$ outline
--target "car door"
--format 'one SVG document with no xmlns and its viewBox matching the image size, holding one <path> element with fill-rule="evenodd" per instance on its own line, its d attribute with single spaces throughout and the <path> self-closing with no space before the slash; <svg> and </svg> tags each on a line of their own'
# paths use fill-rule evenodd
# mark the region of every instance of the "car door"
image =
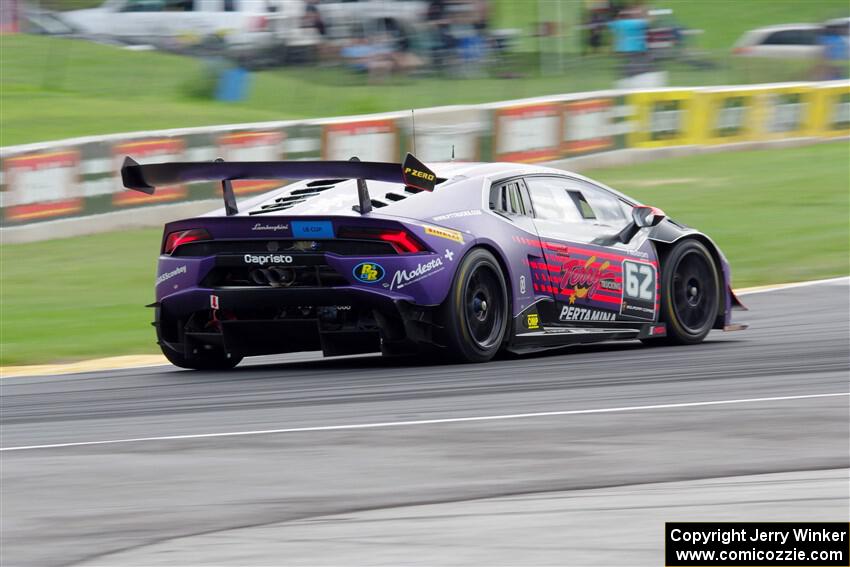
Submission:
<svg viewBox="0 0 850 567">
<path fill-rule="evenodd" d="M 489 210 L 508 221 L 515 229 L 510 239 L 503 242 L 505 255 L 512 260 L 508 268 L 513 294 L 513 305 L 515 314 L 531 309 L 534 305 L 551 297 L 544 289 L 545 282 L 541 275 L 541 270 L 545 270 L 545 259 L 534 223 L 533 212 L 523 179 L 517 178 L 501 180 L 491 186 L 489 198 Z M 528 331 L 539 330 L 537 311 L 529 311 L 522 323 Z"/>
<path fill-rule="evenodd" d="M 654 320 L 656 311 L 658 278 L 654 248 L 647 240 L 648 231 L 642 231 L 628 243 L 617 242 L 616 236 L 630 221 L 630 205 L 611 192 L 582 179 L 543 175 L 526 177 L 525 181 L 534 212 L 534 224 L 540 239 L 546 261 L 547 290 L 558 309 L 551 323 L 572 326 L 610 326 L 611 322 Z"/>
<path fill-rule="evenodd" d="M 130 43 L 151 43 L 157 46 L 162 40 L 162 31 L 157 24 L 161 21 L 164 14 L 165 0 L 128 0 L 116 8 L 116 13 L 112 16 L 111 27 L 109 34 L 117 36 Z"/>
</svg>

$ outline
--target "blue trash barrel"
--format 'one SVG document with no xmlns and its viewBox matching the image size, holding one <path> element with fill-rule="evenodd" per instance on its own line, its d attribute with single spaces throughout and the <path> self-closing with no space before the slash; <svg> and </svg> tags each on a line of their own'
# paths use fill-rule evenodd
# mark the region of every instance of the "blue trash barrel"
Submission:
<svg viewBox="0 0 850 567">
<path fill-rule="evenodd" d="M 228 68 L 219 74 L 215 95 L 217 100 L 227 102 L 236 102 L 244 100 L 247 96 L 249 88 L 250 78 L 250 73 L 245 69 L 240 67 Z"/>
</svg>

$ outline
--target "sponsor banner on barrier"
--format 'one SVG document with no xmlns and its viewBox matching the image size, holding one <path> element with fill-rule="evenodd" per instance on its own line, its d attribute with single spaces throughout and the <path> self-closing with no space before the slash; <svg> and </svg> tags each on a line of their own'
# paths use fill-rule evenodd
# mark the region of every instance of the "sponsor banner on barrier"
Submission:
<svg viewBox="0 0 850 567">
<path fill-rule="evenodd" d="M 398 160 L 398 137 L 395 121 L 391 119 L 381 119 L 339 123 L 324 124 L 322 135 L 322 158 L 328 160 L 347 160 L 355 156 L 362 161 L 377 161 L 392 162 Z"/>
<path fill-rule="evenodd" d="M 695 119 L 694 104 L 694 92 L 689 90 L 666 90 L 662 91 L 639 92 L 627 96 L 628 103 L 635 108 L 635 126 L 629 137 L 631 147 L 648 148 L 689 144 L 694 143 L 694 123 Z"/>
<path fill-rule="evenodd" d="M 566 95 L 541 101 L 518 101 L 501 104 L 428 109 L 417 113 L 415 149 L 412 135 L 413 117 L 401 113 L 316 121 L 185 129 L 156 133 L 140 133 L 3 148 L 0 158 L 0 213 L 6 225 L 17 225 L 152 205 L 219 198 L 218 183 L 206 182 L 157 188 L 155 196 L 124 190 L 118 173 L 125 154 L 142 163 L 173 161 L 237 160 L 322 159 L 398 161 L 403 151 L 411 151 L 427 162 L 452 160 L 465 161 L 500 161 L 534 162 L 595 153 L 624 147 L 649 148 L 690 144 L 712 144 L 812 136 L 833 137 L 850 135 L 850 82 L 834 82 L 639 91 L 612 91 Z M 283 180 L 256 181 L 235 181 L 235 190 L 241 194 L 266 191 L 286 184 Z"/>
<path fill-rule="evenodd" d="M 474 108 L 465 108 L 461 110 L 452 110 L 437 112 L 426 112 L 418 113 L 410 120 L 401 120 L 400 123 L 405 125 L 407 142 L 406 149 L 414 154 L 423 162 L 471 161 L 480 161 L 482 157 L 481 139 L 489 135 L 489 121 L 486 111 Z M 415 141 L 413 137 L 414 119 L 415 121 Z"/>
<path fill-rule="evenodd" d="M 696 117 L 695 137 L 697 142 L 713 144 L 720 143 L 727 143 L 751 140 L 757 138 L 758 100 L 758 93 L 752 90 L 724 89 L 697 94 L 695 107 Z"/>
<path fill-rule="evenodd" d="M 817 115 L 815 127 L 820 135 L 827 136 L 845 136 L 850 135 L 850 85 L 842 85 L 840 86 L 821 86 L 816 89 L 816 97 Z"/>
<path fill-rule="evenodd" d="M 814 92 L 809 86 L 797 86 L 766 89 L 760 92 L 759 101 L 760 109 L 758 126 L 760 139 L 775 139 L 807 136 L 815 132 L 816 111 L 814 101 Z"/>
<path fill-rule="evenodd" d="M 218 137 L 217 142 L 221 157 L 227 161 L 273 161 L 285 159 L 284 146 L 284 133 L 280 131 L 240 131 L 223 134 Z M 232 183 L 235 194 L 239 195 L 260 192 L 274 189 L 282 185 L 281 180 L 237 180 Z"/>
<path fill-rule="evenodd" d="M 494 156 L 497 161 L 522 162 L 531 162 L 552 160 L 560 157 L 562 132 L 561 102 L 548 102 L 513 107 L 497 108 L 495 112 L 494 143 L 495 147 Z"/>
<path fill-rule="evenodd" d="M 7 158 L 3 161 L 3 172 L 7 189 L 4 199 L 4 220 L 17 223 L 62 217 L 80 213 L 84 207 L 84 201 L 79 192 L 79 152 L 74 149 L 30 153 Z"/>
<path fill-rule="evenodd" d="M 563 133 L 561 151 L 563 155 L 574 155 L 612 149 L 615 145 L 615 101 L 611 98 L 592 98 L 592 99 L 564 102 L 562 115 Z"/>
<path fill-rule="evenodd" d="M 182 184 L 169 186 L 157 187 L 154 195 L 149 195 L 136 191 L 124 189 L 118 173 L 125 156 L 129 156 L 140 163 L 154 163 L 184 160 L 184 143 L 183 138 L 174 138 L 158 138 L 127 142 L 117 144 L 113 147 L 116 190 L 112 197 L 112 204 L 117 207 L 135 206 L 184 200 L 187 196 L 186 186 Z"/>
</svg>

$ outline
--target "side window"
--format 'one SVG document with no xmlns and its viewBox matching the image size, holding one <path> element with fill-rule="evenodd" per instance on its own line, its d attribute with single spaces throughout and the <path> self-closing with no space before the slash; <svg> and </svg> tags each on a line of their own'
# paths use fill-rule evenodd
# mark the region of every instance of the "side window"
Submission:
<svg viewBox="0 0 850 567">
<path fill-rule="evenodd" d="M 817 40 L 817 35 L 814 30 L 806 29 L 793 29 L 774 32 L 770 35 L 762 42 L 766 45 L 815 45 Z"/>
<path fill-rule="evenodd" d="M 522 192 L 520 182 L 516 181 L 498 185 L 494 185 L 491 189 L 489 203 L 491 210 L 499 211 L 507 214 L 526 215 L 530 212 L 524 201 Z"/>
<path fill-rule="evenodd" d="M 165 5 L 166 11 L 177 12 L 190 12 L 195 10 L 194 0 L 166 0 Z"/>
<path fill-rule="evenodd" d="M 525 180 L 529 191 L 536 218 L 564 222 L 582 222 L 582 214 L 568 191 L 568 180 L 554 177 L 530 177 Z"/>
<path fill-rule="evenodd" d="M 130 0 L 119 10 L 122 12 L 153 12 L 162 11 L 165 6 L 164 0 Z"/>
<path fill-rule="evenodd" d="M 586 199 L 583 193 L 579 191 L 571 190 L 568 193 L 578 209 L 583 219 L 588 220 L 594 220 L 597 218 L 595 212 Z"/>
<path fill-rule="evenodd" d="M 597 223 L 608 225 L 615 227 L 622 227 L 628 222 L 630 213 L 625 212 L 631 208 L 625 205 L 617 196 L 600 187 L 597 187 L 587 183 L 580 183 L 581 193 L 586 200 L 593 212 Z"/>
</svg>

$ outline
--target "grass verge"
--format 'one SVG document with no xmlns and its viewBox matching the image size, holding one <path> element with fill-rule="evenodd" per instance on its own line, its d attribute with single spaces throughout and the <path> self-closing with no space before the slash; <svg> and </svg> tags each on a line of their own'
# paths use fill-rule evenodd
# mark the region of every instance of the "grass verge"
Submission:
<svg viewBox="0 0 850 567">
<path fill-rule="evenodd" d="M 700 228 L 713 237 L 731 260 L 736 287 L 838 276 L 850 274 L 850 181 L 850 144 L 844 141 L 798 148 L 722 153 L 673 159 L 632 166 L 597 170 L 590 175 L 647 203 L 663 208 L 673 218 Z M 0 316 L 0 365 L 50 362 L 95 357 L 156 352 L 149 310 L 142 306 L 151 301 L 160 229 L 146 229 L 3 247 L 0 252 L 2 312 Z"/>
</svg>

